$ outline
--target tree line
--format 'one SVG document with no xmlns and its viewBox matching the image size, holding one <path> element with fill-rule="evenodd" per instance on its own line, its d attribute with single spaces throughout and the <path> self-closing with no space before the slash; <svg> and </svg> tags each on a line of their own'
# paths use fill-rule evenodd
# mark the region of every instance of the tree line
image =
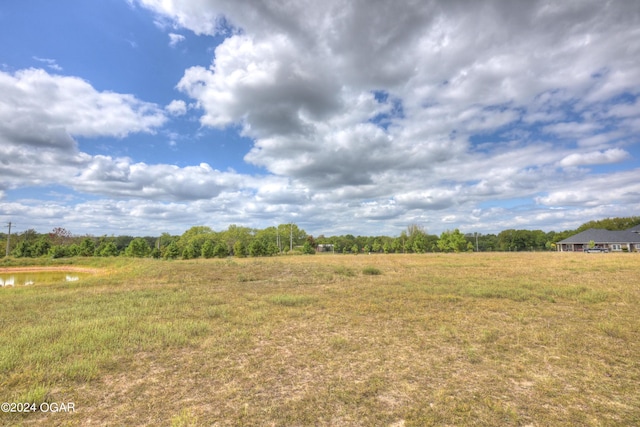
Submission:
<svg viewBox="0 0 640 427">
<path fill-rule="evenodd" d="M 41 234 L 32 229 L 11 235 L 9 246 L 10 255 L 17 257 L 45 257 L 57 258 L 78 256 L 87 257 L 91 256 L 104 257 L 116 256 L 147 257 L 170 259 L 182 259 L 222 257 L 271 256 L 292 251 L 303 253 L 315 253 L 315 249 L 312 245 L 313 239 L 295 224 L 282 224 L 277 227 L 269 227 L 265 229 L 255 229 L 234 225 L 229 226 L 227 230 L 217 232 L 206 226 L 194 226 L 179 236 L 166 233 L 158 236 L 135 237 L 126 235 L 116 236 L 93 236 L 89 235 L 77 236 L 60 226 L 47 233 Z M 0 244 L 3 248 L 7 243 L 8 234 L 0 234 Z"/>
<path fill-rule="evenodd" d="M 159 236 L 136 237 L 123 235 L 119 236 L 76 236 L 63 227 L 54 228 L 51 232 L 42 234 L 32 229 L 12 235 L 7 246 L 8 234 L 0 234 L 0 248 L 8 247 L 10 255 L 17 257 L 110 257 L 114 256 L 149 257 L 168 259 L 223 258 L 228 256 L 245 257 L 275 256 L 282 254 L 314 254 L 318 251 L 345 254 L 374 253 L 412 253 L 486 251 L 536 251 L 555 250 L 555 243 L 588 228 L 603 228 L 611 230 L 624 230 L 640 224 L 640 217 L 624 217 L 586 222 L 575 230 L 545 232 L 541 230 L 509 229 L 496 234 L 463 233 L 458 229 L 448 230 L 438 235 L 429 234 L 420 225 L 412 224 L 397 237 L 381 236 L 354 236 L 350 234 L 328 237 L 321 235 L 314 238 L 295 224 L 286 224 L 260 229 L 231 225 L 227 230 L 215 231 L 207 226 L 194 226 L 178 236 L 165 233 Z"/>
</svg>

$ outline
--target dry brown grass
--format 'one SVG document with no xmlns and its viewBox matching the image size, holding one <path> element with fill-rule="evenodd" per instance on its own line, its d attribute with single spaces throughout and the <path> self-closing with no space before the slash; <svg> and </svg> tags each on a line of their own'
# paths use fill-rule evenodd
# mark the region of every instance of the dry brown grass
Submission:
<svg viewBox="0 0 640 427">
<path fill-rule="evenodd" d="M 17 401 L 36 387 L 44 387 L 47 402 L 73 401 L 76 413 L 1 415 L 0 422 L 21 425 L 202 425 L 351 426 L 496 425 L 564 426 L 640 425 L 640 285 L 638 281 L 640 258 L 634 254 L 497 253 L 446 255 L 297 256 L 284 258 L 165 262 L 148 260 L 122 267 L 119 274 L 88 279 L 84 284 L 0 290 L 0 302 L 6 309 L 0 315 L 0 401 Z"/>
</svg>

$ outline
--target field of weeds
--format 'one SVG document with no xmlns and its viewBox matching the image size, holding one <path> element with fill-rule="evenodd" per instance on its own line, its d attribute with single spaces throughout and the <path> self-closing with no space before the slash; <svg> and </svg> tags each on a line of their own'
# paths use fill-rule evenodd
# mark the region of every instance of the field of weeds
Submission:
<svg viewBox="0 0 640 427">
<path fill-rule="evenodd" d="M 106 262 L 74 261 L 75 266 L 97 267 L 97 273 L 76 282 L 0 288 L 0 402 L 47 410 L 27 413 L 0 413 L 0 425 L 94 426 L 105 425 L 194 426 L 272 425 L 277 426 L 405 426 L 454 425 L 571 426 L 640 425 L 640 255 L 632 254 L 500 253 L 385 255 L 325 255 L 243 259 L 180 261 L 134 260 Z"/>
</svg>

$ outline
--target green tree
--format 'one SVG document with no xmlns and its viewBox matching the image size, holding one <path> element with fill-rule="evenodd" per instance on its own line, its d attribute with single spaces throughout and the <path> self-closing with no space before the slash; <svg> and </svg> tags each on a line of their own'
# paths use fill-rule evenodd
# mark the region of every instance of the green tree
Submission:
<svg viewBox="0 0 640 427">
<path fill-rule="evenodd" d="M 277 232 L 280 237 L 280 240 L 283 247 L 289 249 L 291 245 L 294 247 L 299 246 L 303 244 L 307 236 L 306 232 L 298 227 L 296 224 L 291 223 L 289 224 L 282 224 L 278 225 Z"/>
<path fill-rule="evenodd" d="M 180 236 L 173 236 L 166 232 L 163 232 L 156 240 L 153 244 L 160 248 L 163 253 L 165 248 L 172 242 L 177 242 L 180 238 Z"/>
<path fill-rule="evenodd" d="M 57 258 L 61 258 L 69 256 L 69 253 L 68 246 L 62 245 L 54 245 L 56 246 L 52 246 L 49 250 L 49 255 L 50 257 L 55 259 Z"/>
<path fill-rule="evenodd" d="M 546 244 L 553 235 L 550 235 L 541 230 L 525 230 L 507 229 L 499 233 L 497 237 L 499 249 L 506 251 L 515 251 L 532 250 L 536 249 L 540 250 L 545 248 Z"/>
<path fill-rule="evenodd" d="M 148 243 L 145 239 L 141 238 L 134 238 L 129 244 L 125 250 L 125 254 L 130 257 L 139 257 L 139 258 L 148 256 L 151 251 Z"/>
<path fill-rule="evenodd" d="M 33 229 L 28 229 L 26 230 L 20 234 L 22 238 L 23 239 L 31 244 L 32 243 L 34 243 L 38 236 L 37 230 Z"/>
<path fill-rule="evenodd" d="M 126 255 L 126 249 L 129 245 L 134 239 L 132 236 L 120 235 L 121 236 L 116 236 L 114 241 L 117 247 L 120 252 L 125 252 Z"/>
<path fill-rule="evenodd" d="M 211 239 L 207 239 L 202 246 L 201 252 L 201 256 L 208 259 L 208 258 L 212 258 L 214 255 L 215 244 L 214 243 Z"/>
<path fill-rule="evenodd" d="M 245 246 L 242 240 L 238 240 L 234 243 L 233 248 L 233 253 L 235 257 L 241 258 L 245 257 L 247 255 Z"/>
<path fill-rule="evenodd" d="M 215 233 L 210 227 L 206 226 L 193 226 L 183 233 L 180 237 L 178 242 L 179 246 L 185 247 L 189 243 L 193 241 L 199 241 L 203 243 L 209 237 Z"/>
<path fill-rule="evenodd" d="M 226 245 L 222 244 L 223 243 L 218 243 L 215 247 L 214 252 L 215 256 L 219 258 L 224 258 L 228 256 L 229 252 Z"/>
<path fill-rule="evenodd" d="M 164 248 L 163 257 L 165 259 L 177 259 L 180 253 L 179 247 L 176 241 L 172 241 Z"/>
<path fill-rule="evenodd" d="M 457 228 L 452 231 L 448 230 L 442 233 L 437 243 L 437 247 L 444 252 L 461 252 L 466 250 L 468 246 L 468 243 L 463 234 Z"/>
<path fill-rule="evenodd" d="M 310 241 L 305 241 L 304 245 L 303 243 L 302 253 L 305 254 L 315 254 L 315 250 L 311 244 Z"/>
<path fill-rule="evenodd" d="M 502 230 L 498 235 L 498 240 L 499 248 L 504 251 L 516 251 L 520 248 L 524 246 L 525 243 L 522 240 L 522 236 L 518 232 L 518 230 L 512 229 Z"/>
<path fill-rule="evenodd" d="M 497 236 L 494 234 L 488 234 L 484 235 L 480 234 L 478 238 L 479 251 L 492 251 L 499 250 L 499 245 Z"/>
<path fill-rule="evenodd" d="M 411 237 L 411 248 L 414 253 L 423 253 L 427 252 L 428 248 L 428 242 L 426 233 L 419 233 Z"/>
<path fill-rule="evenodd" d="M 407 230 L 401 234 L 401 238 L 404 242 L 404 248 L 408 251 L 416 253 L 425 253 L 428 249 L 428 236 L 426 232 L 423 227 L 416 224 L 410 224 L 407 228 Z"/>
<path fill-rule="evenodd" d="M 39 237 L 37 241 L 33 244 L 32 249 L 32 256 L 37 257 L 47 255 L 51 245 L 47 236 L 44 235 Z"/>
<path fill-rule="evenodd" d="M 184 259 L 195 258 L 201 254 L 202 247 L 207 240 L 210 240 L 216 236 L 214 232 L 209 226 L 194 226 L 183 233 L 178 240 L 178 245 L 183 253 L 183 257 L 185 257 L 185 250 L 188 257 Z"/>
<path fill-rule="evenodd" d="M 198 256 L 198 252 L 196 247 L 194 243 L 190 241 L 183 250 L 182 253 L 182 258 L 185 259 L 192 259 L 197 257 Z"/>
<path fill-rule="evenodd" d="M 392 243 L 392 252 L 397 253 L 402 253 L 404 250 L 404 241 L 402 237 L 398 238 L 395 238 Z"/>
<path fill-rule="evenodd" d="M 68 246 L 68 255 L 72 257 L 79 256 L 81 256 L 79 254 L 81 253 L 80 246 L 79 244 L 74 243 Z"/>
<path fill-rule="evenodd" d="M 279 254 L 280 251 L 278 247 L 275 242 L 271 242 L 267 245 L 266 250 L 266 255 L 270 256 L 274 256 Z"/>
<path fill-rule="evenodd" d="M 100 250 L 98 254 L 102 257 L 107 257 L 118 256 L 119 252 L 115 242 L 110 241 L 112 242 L 107 242 Z"/>
<path fill-rule="evenodd" d="M 93 256 L 95 251 L 95 243 L 93 239 L 89 237 L 85 237 L 81 242 L 78 249 L 77 256 L 82 256 L 84 257 Z"/>
<path fill-rule="evenodd" d="M 590 221 L 582 225 L 576 229 L 576 233 L 584 231 L 591 228 L 601 229 L 605 229 L 609 230 L 614 231 L 626 230 L 640 224 L 640 216 L 633 216 L 631 217 L 621 217 L 609 218 L 598 220 Z"/>
<path fill-rule="evenodd" d="M 13 256 L 18 257 L 31 257 L 32 255 L 31 250 L 31 246 L 28 241 L 24 240 L 18 243 L 15 247 L 11 253 Z"/>
<path fill-rule="evenodd" d="M 272 251 L 269 249 L 272 245 L 278 248 L 278 243 L 280 243 L 281 247 L 283 246 L 286 240 L 288 246 L 289 238 L 288 234 L 286 237 L 278 234 L 279 232 L 277 227 L 272 226 L 266 228 L 262 230 L 255 230 L 254 239 L 260 240 L 264 250 L 264 255 L 273 255 Z M 277 254 L 280 251 L 277 249 L 275 253 Z"/>
<path fill-rule="evenodd" d="M 251 228 L 238 226 L 232 223 L 227 230 L 221 233 L 221 241 L 226 243 L 225 251 L 226 250 L 228 255 L 229 248 L 234 249 L 236 242 L 241 241 L 245 248 L 246 248 L 253 237 L 252 233 L 253 231 Z"/>
<path fill-rule="evenodd" d="M 264 254 L 264 249 L 261 241 L 257 239 L 254 239 L 249 245 L 248 252 L 249 250 L 249 255 L 253 257 L 263 256 Z"/>
</svg>

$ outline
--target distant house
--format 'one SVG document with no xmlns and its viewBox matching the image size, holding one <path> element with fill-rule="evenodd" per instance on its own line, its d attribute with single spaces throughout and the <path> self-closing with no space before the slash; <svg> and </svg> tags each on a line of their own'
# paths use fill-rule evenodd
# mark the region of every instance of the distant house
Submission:
<svg viewBox="0 0 640 427">
<path fill-rule="evenodd" d="M 333 252 L 334 250 L 334 245 L 332 244 L 321 244 L 317 245 L 317 251 L 320 252 Z"/>
<path fill-rule="evenodd" d="M 589 229 L 558 242 L 556 246 L 558 251 L 567 252 L 582 252 L 592 248 L 605 250 L 614 251 L 630 251 L 640 252 L 640 225 L 623 231 L 613 231 L 602 229 Z"/>
</svg>

